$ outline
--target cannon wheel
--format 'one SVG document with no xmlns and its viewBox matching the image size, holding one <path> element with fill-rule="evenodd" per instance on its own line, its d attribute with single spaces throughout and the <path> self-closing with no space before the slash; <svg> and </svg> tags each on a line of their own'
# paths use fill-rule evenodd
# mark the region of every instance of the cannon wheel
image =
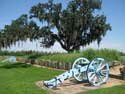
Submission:
<svg viewBox="0 0 125 94">
<path fill-rule="evenodd" d="M 76 69 L 80 67 L 82 67 L 87 64 L 87 65 L 91 62 L 87 59 L 82 57 L 77 59 L 76 59 L 72 66 L 72 68 L 76 68 Z M 86 72 L 82 72 L 82 73 L 77 74 L 79 75 L 74 75 L 74 78 L 78 81 L 88 80 L 87 79 Z"/>
<path fill-rule="evenodd" d="M 87 76 L 89 83 L 90 83 L 95 86 L 100 86 L 102 84 L 106 83 L 109 77 L 109 66 L 107 62 L 106 64 L 106 61 L 102 58 L 94 58 L 96 59 L 92 60 L 93 61 L 89 64 L 86 73 L 87 71 Z"/>
</svg>

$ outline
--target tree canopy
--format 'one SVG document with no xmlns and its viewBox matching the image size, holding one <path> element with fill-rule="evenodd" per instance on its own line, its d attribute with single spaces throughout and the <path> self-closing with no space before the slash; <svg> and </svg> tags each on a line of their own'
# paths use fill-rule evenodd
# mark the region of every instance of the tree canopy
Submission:
<svg viewBox="0 0 125 94">
<path fill-rule="evenodd" d="M 62 7 L 62 3 L 54 3 L 54 0 L 50 0 L 46 3 L 40 3 L 36 5 L 33 6 L 30 10 L 30 19 L 28 19 L 27 15 L 23 15 L 16 20 L 13 21 L 11 25 L 6 25 L 4 30 L 2 31 L 4 32 L 0 32 L 0 47 L 7 47 L 19 40 L 23 40 L 23 41 L 29 38 L 32 40 L 37 39 L 41 39 L 42 46 L 45 47 L 49 47 L 53 46 L 56 41 L 59 42 L 63 49 L 64 49 L 69 52 L 75 50 L 79 50 L 81 46 L 85 46 L 88 45 L 94 41 L 98 41 L 98 45 L 102 39 L 106 34 L 107 31 L 112 29 L 109 23 L 107 23 L 107 20 L 105 15 L 99 13 L 95 10 L 101 10 L 102 1 L 100 0 L 70 0 L 66 8 Z M 39 27 L 34 20 L 34 19 L 38 19 L 43 25 Z"/>
<path fill-rule="evenodd" d="M 13 44 L 16 44 L 17 41 L 26 41 L 28 37 L 29 38 L 32 40 L 36 36 L 38 35 L 36 35 L 39 30 L 39 28 L 34 21 L 30 20 L 32 21 L 28 21 L 28 16 L 25 14 L 22 15 L 18 18 L 15 20 L 14 19 L 10 25 L 5 25 L 4 29 L 2 31 L 1 29 L 0 36 L 0 48 L 5 48 L 9 47 Z"/>
</svg>

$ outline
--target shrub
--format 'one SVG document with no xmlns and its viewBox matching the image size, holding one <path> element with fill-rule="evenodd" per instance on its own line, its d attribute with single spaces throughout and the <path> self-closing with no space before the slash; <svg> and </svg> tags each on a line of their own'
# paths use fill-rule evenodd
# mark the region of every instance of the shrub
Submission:
<svg viewBox="0 0 125 94">
<path fill-rule="evenodd" d="M 93 49 L 88 49 L 83 52 L 83 56 L 87 57 L 90 61 L 91 60 L 98 57 L 103 58 L 109 61 L 119 60 L 120 54 L 121 53 L 116 50 L 109 49 L 105 49 L 95 50 Z"/>
</svg>

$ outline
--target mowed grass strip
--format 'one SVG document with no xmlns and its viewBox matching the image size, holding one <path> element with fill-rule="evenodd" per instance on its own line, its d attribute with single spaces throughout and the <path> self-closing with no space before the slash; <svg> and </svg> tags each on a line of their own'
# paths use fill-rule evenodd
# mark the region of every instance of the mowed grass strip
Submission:
<svg viewBox="0 0 125 94">
<path fill-rule="evenodd" d="M 118 85 L 120 86 L 115 86 L 108 88 L 96 89 L 98 90 L 92 90 L 87 92 L 79 93 L 80 94 L 125 94 L 125 85 Z"/>
<path fill-rule="evenodd" d="M 0 62 L 0 94 L 48 94 L 48 92 L 42 89 L 41 89 L 35 85 L 36 82 L 42 80 L 47 80 L 52 78 L 58 75 L 64 71 L 60 71 L 44 68 L 37 68 L 30 65 L 25 64 L 21 63 L 12 64 L 6 63 L 4 63 Z"/>
</svg>

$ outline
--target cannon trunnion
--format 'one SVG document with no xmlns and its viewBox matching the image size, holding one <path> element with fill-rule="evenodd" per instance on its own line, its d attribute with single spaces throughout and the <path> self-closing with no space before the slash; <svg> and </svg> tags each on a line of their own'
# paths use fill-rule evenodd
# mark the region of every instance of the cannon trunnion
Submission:
<svg viewBox="0 0 125 94">
<path fill-rule="evenodd" d="M 80 81 L 88 80 L 88 82 L 94 86 L 99 86 L 107 82 L 107 81 L 109 77 L 109 66 L 103 58 L 96 58 L 90 62 L 88 59 L 82 57 L 77 59 L 76 59 L 72 66 L 72 70 L 71 68 L 70 70 L 65 72 L 58 76 L 48 81 L 44 81 L 44 85 L 49 88 L 53 88 L 58 86 L 58 85 L 62 83 L 66 80 L 72 77 L 74 77 L 76 80 L 82 82 Z"/>
</svg>

